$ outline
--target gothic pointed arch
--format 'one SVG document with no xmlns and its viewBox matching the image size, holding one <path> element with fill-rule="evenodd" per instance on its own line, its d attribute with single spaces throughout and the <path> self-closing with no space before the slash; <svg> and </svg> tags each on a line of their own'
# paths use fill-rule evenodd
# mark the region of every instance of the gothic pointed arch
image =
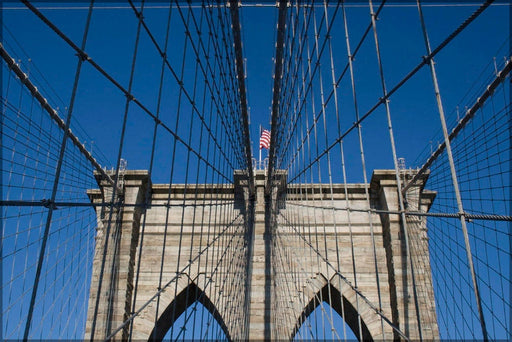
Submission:
<svg viewBox="0 0 512 342">
<path fill-rule="evenodd" d="M 188 286 L 181 291 L 171 303 L 167 306 L 158 319 L 157 322 L 150 335 L 148 341 L 162 341 L 167 332 L 178 318 L 182 314 L 186 311 L 186 309 L 195 303 L 196 301 L 202 304 L 209 312 L 218 323 L 225 334 L 227 340 L 232 341 L 227 327 L 222 317 L 217 309 L 203 290 L 198 287 L 195 283 L 191 282 Z"/>
<path fill-rule="evenodd" d="M 321 303 L 317 298 L 331 298 L 329 305 L 343 318 L 345 322 L 356 335 L 357 337 L 359 335 L 358 314 L 357 310 L 347 298 L 341 295 L 340 291 L 337 289 L 329 282 L 323 286 L 309 302 L 305 307 L 297 319 L 296 324 L 292 332 L 291 337 L 293 339 L 302 325 L 307 319 Z M 367 326 L 362 317 L 361 318 L 362 341 L 373 341 L 373 338 Z M 342 306 L 342 300 L 343 302 L 343 309 Z"/>
</svg>

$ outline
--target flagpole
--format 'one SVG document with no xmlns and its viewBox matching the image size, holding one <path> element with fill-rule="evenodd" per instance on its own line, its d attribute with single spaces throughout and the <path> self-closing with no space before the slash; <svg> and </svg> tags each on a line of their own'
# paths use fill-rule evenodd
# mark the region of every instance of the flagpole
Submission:
<svg viewBox="0 0 512 342">
<path fill-rule="evenodd" d="M 261 169 L 261 147 L 259 146 L 259 158 L 258 169 Z M 260 138 L 261 140 L 262 129 L 261 124 L 259 127 L 259 132 Z M 259 140 L 258 143 L 259 144 Z"/>
</svg>

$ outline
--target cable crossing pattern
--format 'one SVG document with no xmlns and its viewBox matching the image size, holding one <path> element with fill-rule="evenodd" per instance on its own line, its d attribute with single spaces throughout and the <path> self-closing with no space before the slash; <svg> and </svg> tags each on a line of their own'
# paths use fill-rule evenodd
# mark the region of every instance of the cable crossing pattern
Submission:
<svg viewBox="0 0 512 342">
<path fill-rule="evenodd" d="M 95 2 L 50 5 L 26 0 L 0 7 L 3 17 L 0 50 L 2 70 L 1 158 L 2 162 L 1 324 L 0 339 L 169 340 L 431 340 L 436 339 L 511 340 L 511 268 L 512 253 L 511 208 L 511 38 L 505 28 L 510 4 L 500 1 L 460 4 L 407 3 L 313 0 L 244 1 L 131 1 L 116 6 Z M 255 163 L 254 150 L 268 147 L 267 160 Z"/>
</svg>

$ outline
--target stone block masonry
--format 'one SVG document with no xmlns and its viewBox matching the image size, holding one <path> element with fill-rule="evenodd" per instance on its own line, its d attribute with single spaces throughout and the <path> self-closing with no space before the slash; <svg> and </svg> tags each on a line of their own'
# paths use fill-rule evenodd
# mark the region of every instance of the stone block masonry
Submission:
<svg viewBox="0 0 512 342">
<path fill-rule="evenodd" d="M 405 249 L 403 225 L 398 214 L 388 213 L 398 211 L 397 187 L 394 170 L 375 170 L 368 186 L 370 199 L 365 198 L 365 184 L 286 184 L 286 173 L 278 171 L 274 190 L 270 196 L 265 194 L 266 175 L 264 171 L 255 171 L 255 196 L 249 196 L 243 172 L 235 171 L 233 184 L 152 184 L 146 171 L 131 170 L 124 173 L 122 206 L 108 206 L 113 189 L 98 177 L 99 189 L 90 189 L 88 194 L 96 209 L 98 227 L 85 338 L 90 340 L 93 324 L 95 320 L 94 339 L 103 339 L 121 327 L 113 340 L 127 340 L 130 333 L 133 340 L 161 339 L 181 313 L 196 301 L 201 302 L 212 314 L 229 340 L 264 340 L 291 339 L 311 312 L 323 301 L 329 302 L 332 308 L 341 315 L 356 334 L 362 333 L 364 339 L 377 340 L 399 338 L 391 324 L 411 339 L 417 339 L 419 334 L 409 258 Z M 407 216 L 411 256 L 413 261 L 422 335 L 424 339 L 439 339 L 428 251 L 426 218 Z M 423 188 L 426 178 L 407 192 L 408 210 L 428 210 L 436 195 Z M 381 314 L 390 321 L 385 323 L 371 305 L 378 307 L 380 291 Z M 104 252 L 107 229 L 110 235 L 106 253 Z M 98 293 L 100 277 L 104 280 Z M 369 209 L 384 210 L 380 214 Z"/>
</svg>

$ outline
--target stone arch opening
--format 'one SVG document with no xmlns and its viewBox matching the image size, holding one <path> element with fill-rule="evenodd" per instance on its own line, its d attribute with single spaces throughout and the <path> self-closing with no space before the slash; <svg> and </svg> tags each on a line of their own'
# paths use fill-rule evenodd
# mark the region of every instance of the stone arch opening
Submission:
<svg viewBox="0 0 512 342">
<path fill-rule="evenodd" d="M 315 298 L 329 298 L 329 291 L 330 293 L 331 303 L 325 302 L 329 305 L 339 314 L 348 326 L 354 333 L 359 338 L 359 333 L 358 314 L 356 309 L 346 297 L 341 295 L 340 291 L 334 287 L 331 283 L 327 283 L 310 301 L 305 307 L 297 319 L 296 324 L 292 332 L 291 337 L 293 339 L 302 325 L 321 303 L 322 302 Z M 362 317 L 361 318 L 361 323 L 362 341 L 373 341 L 373 338 L 367 326 Z M 343 311 L 341 303 L 343 299 Z"/>
<path fill-rule="evenodd" d="M 202 304 L 214 318 L 220 326 L 229 342 L 231 339 L 228 329 L 222 317 L 216 307 L 210 300 L 204 291 L 199 288 L 196 284 L 192 282 L 176 296 L 176 297 L 166 308 L 159 317 L 155 326 L 151 332 L 148 341 L 162 341 L 168 331 L 180 316 L 186 311 L 188 307 L 192 306 L 196 301 Z"/>
</svg>

